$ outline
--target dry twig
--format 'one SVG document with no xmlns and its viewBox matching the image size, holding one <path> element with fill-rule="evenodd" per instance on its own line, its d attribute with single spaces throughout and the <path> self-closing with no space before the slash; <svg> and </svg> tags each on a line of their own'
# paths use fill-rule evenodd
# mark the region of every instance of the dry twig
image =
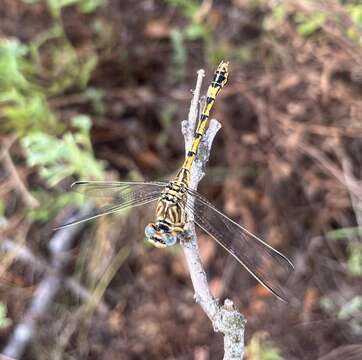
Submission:
<svg viewBox="0 0 362 360">
<path fill-rule="evenodd" d="M 16 190 L 18 191 L 26 205 L 31 208 L 35 208 L 39 206 L 39 202 L 31 195 L 23 181 L 20 176 L 16 168 L 10 155 L 9 151 L 11 147 L 16 140 L 16 136 L 13 136 L 8 139 L 5 139 L 3 149 L 1 149 L 0 160 L 2 160 L 5 167 L 10 176 Z"/>
<path fill-rule="evenodd" d="M 55 298 L 63 283 L 63 270 L 70 256 L 69 252 L 72 248 L 74 242 L 78 234 L 86 224 L 82 223 L 72 227 L 63 229 L 57 232 L 49 242 L 49 249 L 52 255 L 52 259 L 51 266 L 54 270 L 43 279 L 36 290 L 30 305 L 23 318 L 23 321 L 16 326 L 12 335 L 8 343 L 3 351 L 3 355 L 16 359 L 20 359 L 24 352 L 28 344 L 34 337 L 36 333 L 37 324 L 45 315 L 51 306 Z M 78 216 L 85 216 L 91 212 L 91 206 L 86 206 L 79 211 Z"/>
<path fill-rule="evenodd" d="M 32 269 L 41 273 L 45 273 L 48 275 L 52 274 L 55 275 L 54 269 L 45 261 L 36 256 L 29 248 L 24 245 L 20 245 L 9 239 L 3 239 L 0 245 L 0 251 L 2 252 L 14 254 L 17 260 L 19 260 L 31 266 Z M 72 277 L 65 277 L 63 281 L 66 288 L 71 292 L 78 298 L 84 302 L 88 302 L 92 299 L 92 295 L 87 288 L 80 284 L 78 280 Z M 97 305 L 97 311 L 102 315 L 106 315 L 109 311 L 108 306 L 101 301 Z"/>
<path fill-rule="evenodd" d="M 235 309 L 231 300 L 227 299 L 222 307 L 212 295 L 209 288 L 206 275 L 200 257 L 198 242 L 193 221 L 193 218 L 188 218 L 187 230 L 192 234 L 188 239 L 181 242 L 188 266 L 195 293 L 195 298 L 211 321 L 215 331 L 221 331 L 224 335 L 224 360 L 239 359 L 243 359 L 244 349 L 244 330 L 245 320 L 243 316 Z M 220 123 L 216 120 L 212 119 L 202 142 L 194 163 L 191 169 L 190 186 L 191 190 L 196 190 L 199 183 L 205 174 L 204 169 L 209 157 L 210 152 L 213 141 L 216 134 L 221 127 Z M 185 140 L 185 145 L 186 153 L 190 145 L 197 125 L 198 115 L 198 108 L 200 96 L 200 91 L 204 74 L 204 70 L 199 70 L 196 86 L 190 108 L 188 119 L 182 122 L 182 130 Z M 192 198 L 189 198 L 190 206 L 192 206 Z"/>
</svg>

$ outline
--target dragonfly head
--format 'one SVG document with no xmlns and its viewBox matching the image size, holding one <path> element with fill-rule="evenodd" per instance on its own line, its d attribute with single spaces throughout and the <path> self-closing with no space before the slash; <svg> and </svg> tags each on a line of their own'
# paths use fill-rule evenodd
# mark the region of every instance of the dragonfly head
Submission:
<svg viewBox="0 0 362 360">
<path fill-rule="evenodd" d="M 151 223 L 146 226 L 145 230 L 145 234 L 147 239 L 150 243 L 156 247 L 161 248 L 174 245 L 177 240 L 177 232 L 173 230 L 173 228 L 162 222 L 157 222 L 155 223 Z"/>
</svg>

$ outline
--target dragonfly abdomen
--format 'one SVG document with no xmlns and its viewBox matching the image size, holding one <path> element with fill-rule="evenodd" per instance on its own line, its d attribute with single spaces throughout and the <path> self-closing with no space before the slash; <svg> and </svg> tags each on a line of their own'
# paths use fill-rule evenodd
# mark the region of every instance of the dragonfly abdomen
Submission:
<svg viewBox="0 0 362 360">
<path fill-rule="evenodd" d="M 208 88 L 206 97 L 206 101 L 199 119 L 198 125 L 192 142 L 191 147 L 188 151 L 183 165 L 177 176 L 177 180 L 186 184 L 186 186 L 189 186 L 190 178 L 190 170 L 193 162 L 195 158 L 201 142 L 202 138 L 206 131 L 207 124 L 210 114 L 210 112 L 214 104 L 216 98 L 221 88 L 225 86 L 227 82 L 228 78 L 228 63 L 223 61 L 222 61 L 215 72 L 213 79 Z"/>
</svg>

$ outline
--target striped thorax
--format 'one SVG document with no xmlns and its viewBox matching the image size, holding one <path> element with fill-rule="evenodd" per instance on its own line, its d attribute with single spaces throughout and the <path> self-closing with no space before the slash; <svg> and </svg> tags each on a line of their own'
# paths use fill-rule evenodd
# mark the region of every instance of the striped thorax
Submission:
<svg viewBox="0 0 362 360">
<path fill-rule="evenodd" d="M 187 198 L 187 194 L 185 184 L 175 181 L 171 181 L 164 189 L 158 202 L 156 208 L 156 223 L 151 223 L 146 227 L 145 232 L 148 241 L 158 248 L 174 245 L 177 240 L 177 236 L 184 231 L 184 227 L 187 221 L 185 209 Z"/>
</svg>

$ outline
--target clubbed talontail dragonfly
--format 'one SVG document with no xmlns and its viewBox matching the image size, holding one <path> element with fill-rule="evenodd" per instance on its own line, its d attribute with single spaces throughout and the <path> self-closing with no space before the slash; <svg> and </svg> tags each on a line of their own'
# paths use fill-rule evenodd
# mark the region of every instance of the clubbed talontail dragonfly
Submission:
<svg viewBox="0 0 362 360">
<path fill-rule="evenodd" d="M 156 220 L 145 227 L 145 234 L 148 241 L 158 248 L 172 246 L 177 242 L 178 236 L 184 232 L 185 225 L 190 218 L 230 254 L 253 276 L 263 285 L 280 299 L 286 300 L 286 296 L 283 290 L 285 283 L 293 268 L 292 263 L 282 254 L 240 225 L 229 218 L 215 207 L 199 193 L 189 188 L 190 180 L 190 171 L 198 151 L 202 138 L 205 133 L 211 109 L 219 92 L 226 85 L 228 78 L 228 63 L 222 61 L 217 68 L 212 81 L 208 88 L 205 103 L 201 113 L 191 146 L 188 150 L 183 164 L 175 179 L 168 182 L 114 182 L 80 181 L 76 182 L 71 186 L 74 190 L 92 198 L 109 198 L 109 205 L 95 209 L 91 215 L 66 224 L 60 227 L 69 226 L 128 208 L 139 206 L 157 201 L 156 212 Z M 186 200 L 192 196 L 192 201 Z"/>
</svg>

